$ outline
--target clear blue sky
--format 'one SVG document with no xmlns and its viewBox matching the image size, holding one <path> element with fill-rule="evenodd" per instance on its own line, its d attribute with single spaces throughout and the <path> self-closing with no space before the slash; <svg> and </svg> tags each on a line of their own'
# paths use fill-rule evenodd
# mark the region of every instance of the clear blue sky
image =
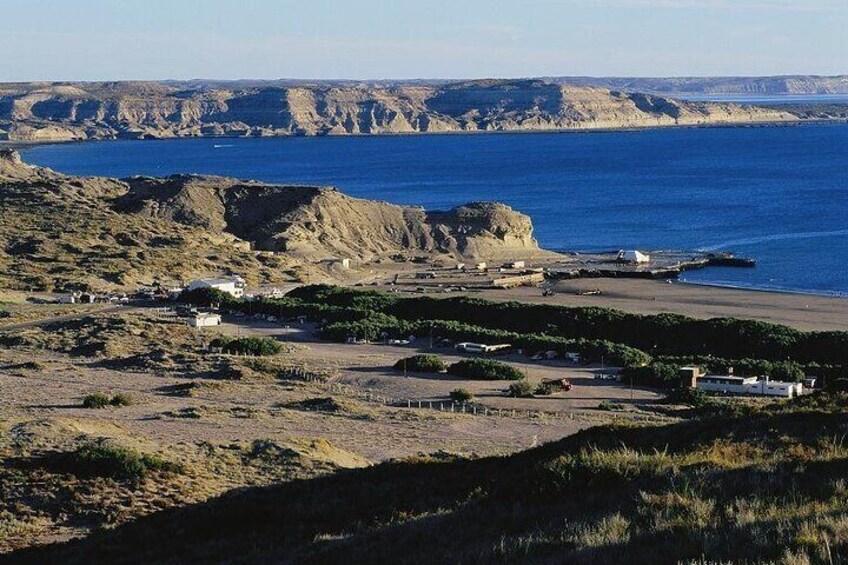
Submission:
<svg viewBox="0 0 848 565">
<path fill-rule="evenodd" d="M 817 74 L 848 74 L 848 0 L 238 0 L 0 0 L 0 81 L 61 80 L 233 78 L 462 78 L 558 75 L 635 76 Z"/>
</svg>

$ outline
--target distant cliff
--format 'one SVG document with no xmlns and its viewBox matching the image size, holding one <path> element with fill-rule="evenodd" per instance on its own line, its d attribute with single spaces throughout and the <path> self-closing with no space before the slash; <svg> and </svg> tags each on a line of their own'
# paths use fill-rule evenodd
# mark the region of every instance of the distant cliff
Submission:
<svg viewBox="0 0 848 565">
<path fill-rule="evenodd" d="M 553 83 L 632 91 L 656 93 L 669 96 L 688 94 L 715 95 L 807 95 L 848 94 L 848 75 L 834 76 L 787 75 L 763 77 L 684 77 L 662 78 L 580 77 L 558 77 L 550 79 Z"/>
<path fill-rule="evenodd" d="M 683 102 L 663 97 L 537 80 L 481 80 L 462 82 L 385 84 L 329 83 L 254 84 L 248 83 L 48 83 L 0 84 L 0 138 L 25 141 L 48 141 L 129 138 L 135 139 L 204 136 L 261 136 L 513 131 L 585 130 L 686 125 L 739 124 L 795 121 L 799 117 L 781 110 L 729 104 Z"/>
</svg>

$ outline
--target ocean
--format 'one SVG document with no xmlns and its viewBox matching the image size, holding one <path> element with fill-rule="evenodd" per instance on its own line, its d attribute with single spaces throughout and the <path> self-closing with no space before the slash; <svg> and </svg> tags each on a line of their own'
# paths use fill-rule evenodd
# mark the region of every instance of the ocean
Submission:
<svg viewBox="0 0 848 565">
<path fill-rule="evenodd" d="M 474 200 L 500 200 L 532 217 L 540 245 L 556 250 L 693 249 L 732 251 L 757 260 L 756 269 L 714 268 L 686 273 L 683 280 L 696 283 L 848 296 L 848 124 L 771 127 L 683 128 L 615 132 L 235 139 L 188 139 L 157 141 L 112 141 L 35 146 L 24 151 L 26 161 L 76 175 L 126 176 L 204 173 L 281 183 L 333 185 L 352 196 L 443 209 Z"/>
</svg>

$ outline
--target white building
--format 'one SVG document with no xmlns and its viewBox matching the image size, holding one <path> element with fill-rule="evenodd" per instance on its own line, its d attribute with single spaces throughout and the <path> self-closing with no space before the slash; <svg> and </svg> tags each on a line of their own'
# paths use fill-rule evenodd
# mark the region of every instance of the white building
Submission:
<svg viewBox="0 0 848 565">
<path fill-rule="evenodd" d="M 757 377 L 744 377 L 729 375 L 706 375 L 704 376 L 698 376 L 696 380 L 696 385 L 698 389 L 710 392 L 717 392 L 729 394 L 746 394 L 751 386 L 756 385 L 757 381 Z"/>
<path fill-rule="evenodd" d="M 491 345 L 468 342 L 463 342 L 455 345 L 455 349 L 471 353 L 489 353 L 501 350 L 509 349 L 512 345 L 508 344 L 501 344 Z"/>
<path fill-rule="evenodd" d="M 617 261 L 638 264 L 642 264 L 650 262 L 650 255 L 644 254 L 637 250 L 622 250 L 618 252 Z"/>
<path fill-rule="evenodd" d="M 78 293 L 72 293 L 70 294 L 61 295 L 58 299 L 59 303 L 64 304 L 74 304 L 78 302 L 80 294 Z"/>
<path fill-rule="evenodd" d="M 201 312 L 193 315 L 192 317 L 188 318 L 188 324 L 193 327 L 204 327 L 217 326 L 221 324 L 221 316 L 214 313 L 207 313 Z"/>
<path fill-rule="evenodd" d="M 803 393 L 803 387 L 801 383 L 773 381 L 766 377 L 759 378 L 755 377 L 744 377 L 729 375 L 707 375 L 696 377 L 696 387 L 701 390 L 729 394 L 742 394 L 762 396 L 772 396 L 792 398 Z"/>
<path fill-rule="evenodd" d="M 766 377 L 756 382 L 754 385 L 749 387 L 748 394 L 767 396 L 775 396 L 789 398 L 793 398 L 803 393 L 803 384 L 794 382 L 773 381 Z"/>
<path fill-rule="evenodd" d="M 212 288 L 229 294 L 236 298 L 242 298 L 244 295 L 244 281 L 239 277 L 232 277 L 230 278 L 210 278 L 198 279 L 190 282 L 185 288 L 189 291 L 195 290 L 201 288 Z"/>
<path fill-rule="evenodd" d="M 514 261 L 512 262 L 506 263 L 503 265 L 505 268 L 512 269 L 523 269 L 527 266 L 525 261 Z"/>
</svg>

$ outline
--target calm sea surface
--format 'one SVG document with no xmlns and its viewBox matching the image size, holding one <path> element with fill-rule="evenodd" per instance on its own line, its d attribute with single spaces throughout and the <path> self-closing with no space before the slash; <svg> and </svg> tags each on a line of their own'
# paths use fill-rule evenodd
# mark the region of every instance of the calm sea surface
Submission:
<svg viewBox="0 0 848 565">
<path fill-rule="evenodd" d="M 24 151 L 27 161 L 72 174 L 115 176 L 207 173 L 283 183 L 334 185 L 352 196 L 441 209 L 474 200 L 501 200 L 532 217 L 540 243 L 547 248 L 572 250 L 637 249 L 712 249 L 733 251 L 758 260 L 756 269 L 716 268 L 686 274 L 687 281 L 775 290 L 789 290 L 848 295 L 848 125 L 807 125 L 795 127 L 676 129 L 599 133 L 239 139 L 200 139 L 161 141 L 119 141 L 38 146 Z"/>
</svg>

